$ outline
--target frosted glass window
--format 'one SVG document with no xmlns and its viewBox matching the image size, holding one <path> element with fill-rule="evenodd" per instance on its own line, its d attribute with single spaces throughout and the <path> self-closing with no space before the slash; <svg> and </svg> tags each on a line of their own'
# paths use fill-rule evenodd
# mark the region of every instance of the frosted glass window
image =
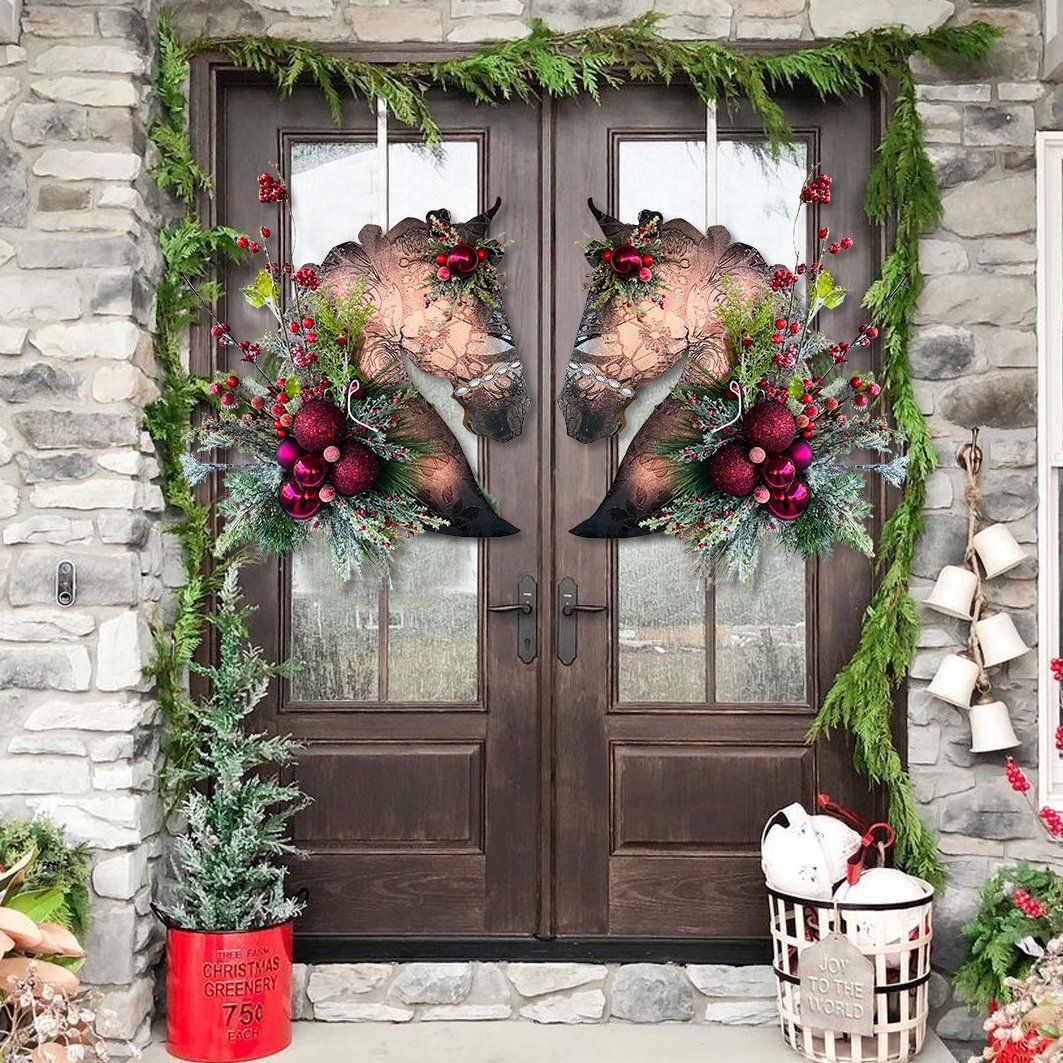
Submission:
<svg viewBox="0 0 1063 1063">
<path fill-rule="evenodd" d="M 360 575 L 343 584 L 335 577 L 323 546 L 294 555 L 291 562 L 291 655 L 302 663 L 291 685 L 292 700 L 316 702 L 469 702 L 477 700 L 479 667 L 479 545 L 476 540 L 427 534 L 408 541 L 394 561 L 390 585 Z M 395 142 L 388 145 L 388 218 L 381 218 L 383 169 L 375 141 L 305 141 L 292 144 L 291 181 L 294 260 L 319 262 L 334 244 L 352 239 L 367 222 L 387 226 L 407 216 L 424 217 L 430 210 L 445 208 L 462 221 L 478 212 L 480 162 L 478 141 L 454 140 L 432 153 L 418 143 Z M 462 425 L 462 411 L 451 398 L 451 385 L 408 365 L 417 389 L 434 405 L 457 436 L 475 473 L 478 463 L 477 439 Z"/>
<path fill-rule="evenodd" d="M 805 567 L 766 543 L 760 570 L 751 584 L 734 585 L 721 578 L 714 587 L 697 586 L 691 560 L 674 539 L 654 536 L 617 543 L 618 631 L 618 692 L 621 703 L 803 703 L 807 700 Z M 728 226 L 734 239 L 756 245 L 768 261 L 791 265 L 805 253 L 805 215 L 797 197 L 807 169 L 806 147 L 800 144 L 774 158 L 763 141 L 721 140 L 716 144 L 716 222 Z M 641 209 L 655 209 L 667 218 L 683 217 L 702 230 L 706 227 L 706 157 L 704 139 L 622 140 L 617 149 L 617 201 L 619 217 L 634 222 Z M 665 377 L 639 390 L 618 441 L 621 458 L 635 433 L 678 380 L 681 365 Z"/>
</svg>

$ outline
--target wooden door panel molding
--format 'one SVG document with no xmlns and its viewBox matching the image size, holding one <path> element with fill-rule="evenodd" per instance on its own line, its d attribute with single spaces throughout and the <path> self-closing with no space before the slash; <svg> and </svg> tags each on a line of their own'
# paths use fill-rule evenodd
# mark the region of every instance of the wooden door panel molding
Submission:
<svg viewBox="0 0 1063 1063">
<path fill-rule="evenodd" d="M 483 852 L 483 744 L 415 742 L 384 742 L 312 743 L 298 755 L 299 782 L 314 802 L 295 819 L 294 839 L 311 854 L 420 851 Z M 345 790 L 336 786 L 334 780 L 347 777 L 357 780 L 353 803 Z"/>
<path fill-rule="evenodd" d="M 612 854 L 653 856 L 657 855 L 722 856 L 758 850 L 761 826 L 773 812 L 795 800 L 809 801 L 813 796 L 814 749 L 804 745 L 784 747 L 769 745 L 739 748 L 707 742 L 663 744 L 658 743 L 613 743 L 611 799 L 613 831 Z"/>
</svg>

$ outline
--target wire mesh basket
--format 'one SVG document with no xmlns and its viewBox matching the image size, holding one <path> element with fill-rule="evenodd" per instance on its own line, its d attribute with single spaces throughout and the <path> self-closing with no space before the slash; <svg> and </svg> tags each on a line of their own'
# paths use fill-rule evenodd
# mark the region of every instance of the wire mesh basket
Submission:
<svg viewBox="0 0 1063 1063">
<path fill-rule="evenodd" d="M 793 1049 L 807 1058 L 828 1063 L 901 1063 L 919 1054 L 925 1041 L 928 1019 L 933 887 L 919 879 L 925 895 L 916 900 L 878 904 L 813 900 L 785 894 L 768 887 L 773 957 L 780 1021 L 784 1038 Z M 873 1033 L 869 1037 L 816 1029 L 802 1023 L 800 1011 L 800 960 L 803 952 L 835 930 L 843 935 L 873 962 L 875 989 Z"/>
</svg>

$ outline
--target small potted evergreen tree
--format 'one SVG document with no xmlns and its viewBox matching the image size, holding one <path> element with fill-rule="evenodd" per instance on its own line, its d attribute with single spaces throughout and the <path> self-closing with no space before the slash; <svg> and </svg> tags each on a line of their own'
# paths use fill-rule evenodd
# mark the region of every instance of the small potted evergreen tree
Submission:
<svg viewBox="0 0 1063 1063">
<path fill-rule="evenodd" d="M 249 642 L 246 619 L 251 610 L 242 606 L 236 564 L 231 565 L 222 582 L 215 614 L 208 619 L 217 631 L 217 664 L 191 666 L 209 685 L 209 695 L 189 704 L 196 753 L 174 767 L 171 782 L 185 795 L 178 806 L 184 830 L 175 838 L 173 860 L 174 881 L 168 902 L 155 907 L 167 928 L 167 1049 L 177 1057 L 209 1063 L 254 1059 L 280 1051 L 290 1042 L 293 921 L 303 901 L 285 896 L 286 858 L 297 852 L 287 839 L 291 818 L 309 801 L 295 785 L 282 781 L 278 772 L 293 760 L 297 744 L 289 737 L 255 733 L 244 727 L 248 716 L 265 695 L 271 678 L 287 673 L 287 666 L 267 663 L 260 649 Z"/>
</svg>

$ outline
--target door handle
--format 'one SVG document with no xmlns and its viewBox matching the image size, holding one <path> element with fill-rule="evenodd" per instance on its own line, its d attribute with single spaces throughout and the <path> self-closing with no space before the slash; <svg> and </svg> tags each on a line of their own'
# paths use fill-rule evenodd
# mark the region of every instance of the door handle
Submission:
<svg viewBox="0 0 1063 1063">
<path fill-rule="evenodd" d="M 530 663 L 535 660 L 538 650 L 538 623 L 536 614 L 537 598 L 537 582 L 531 575 L 523 575 L 517 585 L 517 601 L 488 606 L 488 611 L 494 613 L 517 613 L 517 657 L 525 663 Z"/>
<path fill-rule="evenodd" d="M 571 577 L 565 577 L 558 583 L 557 594 L 558 611 L 557 630 L 557 655 L 562 664 L 571 665 L 578 655 L 578 613 L 597 613 L 606 611 L 608 606 L 597 604 L 580 604 L 579 599 L 579 590 L 577 582 Z"/>
</svg>

